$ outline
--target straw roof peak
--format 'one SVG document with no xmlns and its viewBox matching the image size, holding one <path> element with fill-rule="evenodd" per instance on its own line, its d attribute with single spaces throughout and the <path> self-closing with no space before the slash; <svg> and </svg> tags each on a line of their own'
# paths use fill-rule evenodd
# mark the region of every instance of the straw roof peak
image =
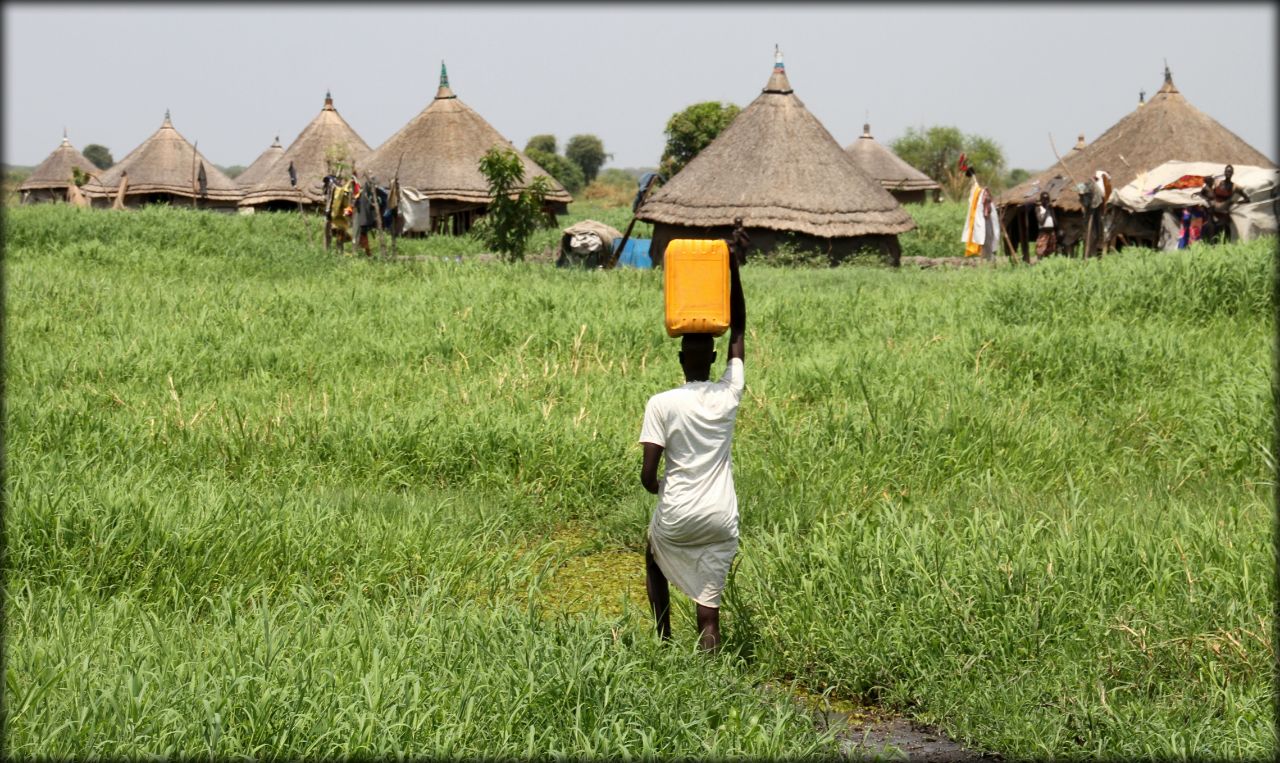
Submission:
<svg viewBox="0 0 1280 763">
<path fill-rule="evenodd" d="M 113 195 L 122 175 L 127 174 L 130 178 L 127 195 L 166 194 L 190 198 L 198 195 L 197 185 L 198 169 L 202 164 L 205 169 L 205 191 L 203 197 L 213 201 L 234 201 L 239 199 L 241 191 L 238 185 L 210 162 L 174 128 L 166 109 L 166 117 L 161 127 L 123 159 L 86 184 L 83 189 L 87 197 L 109 197 Z"/>
<path fill-rule="evenodd" d="M 19 187 L 20 191 L 27 191 L 41 189 L 61 189 L 71 184 L 74 172 L 72 168 L 79 168 L 81 172 L 89 174 L 98 172 L 96 167 L 70 144 L 65 127 L 63 137 L 60 144 L 41 164 L 37 166 Z"/>
<path fill-rule="evenodd" d="M 845 152 L 851 157 L 860 169 L 887 190 L 891 191 L 908 192 L 920 190 L 935 190 L 940 187 L 938 183 L 896 155 L 892 150 L 876 141 L 871 133 L 869 122 L 863 124 L 863 134 L 854 142 L 845 148 Z"/>
<path fill-rule="evenodd" d="M 1078 136 L 1077 142 L 1072 150 L 1077 151 L 1083 150 L 1086 146 L 1085 137 L 1083 133 L 1080 133 Z"/>
<path fill-rule="evenodd" d="M 557 203 L 573 201 L 571 195 L 543 169 L 521 152 L 481 116 L 450 90 L 446 67 L 442 61 L 440 88 L 435 98 L 364 160 L 361 169 L 383 179 L 398 178 L 404 186 L 415 188 L 433 199 L 447 199 L 466 203 L 487 204 L 492 201 L 488 181 L 480 171 L 478 163 L 487 151 L 498 146 L 515 150 L 523 165 L 526 181 L 538 176 L 547 176 L 552 188 L 546 200 Z"/>
<path fill-rule="evenodd" d="M 284 152 L 277 135 L 275 141 L 252 163 L 234 179 L 239 186 L 247 190 L 261 181 L 267 176 L 269 170 Z"/>
<path fill-rule="evenodd" d="M 451 89 L 448 78 L 447 69 L 444 61 L 442 59 L 440 77 L 438 90 L 435 96 L 435 100 L 446 99 L 452 99 L 457 97 Z"/>
<path fill-rule="evenodd" d="M 1082 150 L 1069 152 L 1047 169 L 1001 194 L 997 202 L 1002 206 L 1026 202 L 1046 189 L 1057 207 L 1072 212 L 1082 209 L 1073 186 L 1078 180 L 1091 177 L 1099 170 L 1108 171 L 1114 187 L 1123 187 L 1142 173 L 1171 160 L 1211 162 L 1272 168 L 1276 166 L 1272 160 L 1193 105 L 1176 89 L 1166 66 L 1165 83 L 1151 100 L 1130 112 L 1097 137 Z"/>
<path fill-rule="evenodd" d="M 637 219 L 650 222 L 702 228 L 732 225 L 739 216 L 748 228 L 770 229 L 834 239 L 873 235 L 895 235 L 914 228 L 914 223 L 895 198 L 857 165 L 791 90 L 780 54 L 777 50 L 771 83 L 707 146 L 639 208 Z"/>
<path fill-rule="evenodd" d="M 779 46 L 775 45 L 775 62 L 769 79 L 765 87 L 761 92 L 768 93 L 786 94 L 794 92 L 793 91 L 785 71 L 785 66 L 782 53 Z"/>
<path fill-rule="evenodd" d="M 1164 69 L 1164 82 L 1158 93 L 1177 93 L 1179 92 L 1174 85 L 1170 69 L 1166 61 Z"/>
<path fill-rule="evenodd" d="M 246 191 L 241 206 L 252 206 L 275 201 L 288 201 L 315 204 L 323 201 L 323 178 L 333 170 L 332 163 L 339 160 L 363 168 L 363 161 L 373 151 L 342 117 L 333 105 L 331 93 L 326 91 L 325 104 L 286 149 L 280 149 L 278 141 L 243 174 L 248 179 L 240 182 Z M 293 163 L 296 183 L 291 182 L 288 167 Z M 265 165 L 253 172 L 260 161 Z"/>
</svg>

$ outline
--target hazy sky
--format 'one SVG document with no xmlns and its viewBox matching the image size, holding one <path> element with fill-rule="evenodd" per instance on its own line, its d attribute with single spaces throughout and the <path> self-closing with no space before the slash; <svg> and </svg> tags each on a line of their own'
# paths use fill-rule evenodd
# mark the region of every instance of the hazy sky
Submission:
<svg viewBox="0 0 1280 763">
<path fill-rule="evenodd" d="M 217 165 L 250 164 L 278 134 L 286 147 L 318 112 L 328 87 L 339 113 L 375 149 L 431 101 L 443 58 L 455 93 L 520 148 L 534 133 L 554 133 L 562 144 L 575 133 L 597 134 L 618 167 L 655 166 L 663 147 L 665 120 L 696 101 L 723 100 L 745 106 L 759 94 L 770 73 L 775 42 L 781 46 L 795 93 L 843 146 L 856 139 L 868 112 L 873 134 L 886 144 L 910 126 L 949 125 L 997 140 L 1011 167 L 1042 169 L 1054 161 L 1048 135 L 1064 153 L 1082 131 L 1090 141 L 1160 87 L 1166 57 L 1177 86 L 1190 102 L 1275 160 L 1276 8 L 1267 4 L 1008 5 L 665 4 L 653 5 L 395 5 L 347 8 L 336 4 L 87 5 L 4 4 L 4 163 L 36 165 L 58 145 L 65 126 L 74 145 L 104 144 L 119 161 L 158 128 L 168 107 L 176 129 Z"/>
</svg>

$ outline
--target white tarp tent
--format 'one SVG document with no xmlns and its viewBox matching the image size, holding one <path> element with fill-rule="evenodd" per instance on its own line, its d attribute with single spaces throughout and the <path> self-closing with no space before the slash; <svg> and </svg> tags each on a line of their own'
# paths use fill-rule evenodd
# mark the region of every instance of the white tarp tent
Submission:
<svg viewBox="0 0 1280 763">
<path fill-rule="evenodd" d="M 1212 175 L 1216 184 L 1222 180 L 1224 163 L 1170 161 L 1139 175 L 1134 181 L 1115 192 L 1113 204 L 1131 213 L 1163 212 L 1161 225 L 1160 248 L 1168 250 L 1176 249 L 1181 223 L 1180 217 L 1182 208 L 1204 205 L 1200 192 L 1202 184 L 1194 179 Z M 1233 183 L 1248 195 L 1250 202 L 1238 204 L 1232 208 L 1230 217 L 1235 240 L 1246 241 L 1265 235 L 1277 235 L 1277 187 L 1280 183 L 1280 170 L 1244 165 L 1233 165 Z M 1165 188 L 1170 185 L 1184 185 L 1188 187 Z"/>
</svg>

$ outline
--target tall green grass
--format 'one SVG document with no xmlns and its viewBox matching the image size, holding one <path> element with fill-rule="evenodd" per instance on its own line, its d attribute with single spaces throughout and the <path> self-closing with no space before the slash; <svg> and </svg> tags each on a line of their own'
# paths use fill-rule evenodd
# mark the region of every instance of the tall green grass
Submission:
<svg viewBox="0 0 1280 763">
<path fill-rule="evenodd" d="M 13 755 L 420 756 L 804 756 L 834 749 L 789 698 L 758 688 L 783 682 L 872 702 L 939 725 L 967 744 L 1017 757 L 1257 757 L 1273 754 L 1271 488 L 1273 242 L 970 271 L 744 269 L 749 311 L 748 381 L 733 456 L 742 514 L 742 554 L 726 596 L 726 656 L 709 661 L 694 653 L 688 602 L 681 602 L 676 649 L 658 648 L 645 612 L 603 606 L 572 615 L 555 609 L 563 554 L 627 548 L 638 556 L 652 501 L 638 486 L 637 423 L 648 395 L 680 382 L 674 347 L 661 330 L 661 274 L 475 262 L 466 239 L 400 242 L 423 259 L 392 262 L 325 255 L 307 221 L 289 215 L 217 216 L 170 208 L 123 214 L 48 206 L 9 210 L 6 231 L 6 752 Z M 567 552 L 551 540 L 568 526 L 589 540 Z"/>
</svg>

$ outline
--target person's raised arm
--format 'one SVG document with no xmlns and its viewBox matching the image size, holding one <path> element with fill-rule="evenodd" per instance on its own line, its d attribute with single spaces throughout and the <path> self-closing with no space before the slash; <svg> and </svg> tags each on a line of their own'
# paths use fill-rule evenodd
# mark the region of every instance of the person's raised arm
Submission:
<svg viewBox="0 0 1280 763">
<path fill-rule="evenodd" d="M 729 358 L 743 359 L 745 351 L 745 304 L 740 277 L 739 259 L 745 259 L 746 249 L 749 240 L 741 229 L 740 219 L 734 233 L 735 251 L 731 251 L 729 259 L 730 265 L 730 327 Z"/>
</svg>

